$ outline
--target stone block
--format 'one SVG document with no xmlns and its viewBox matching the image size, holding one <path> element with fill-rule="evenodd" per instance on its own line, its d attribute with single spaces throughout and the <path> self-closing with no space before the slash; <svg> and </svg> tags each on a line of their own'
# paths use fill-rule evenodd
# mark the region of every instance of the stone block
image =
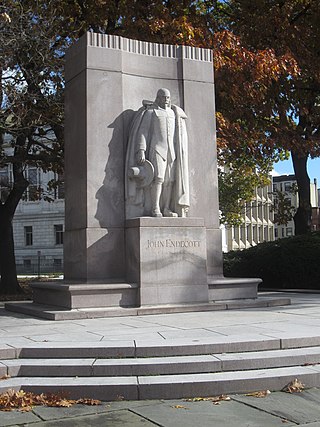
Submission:
<svg viewBox="0 0 320 427">
<path fill-rule="evenodd" d="M 133 341 L 121 341 L 113 342 L 109 341 L 107 345 L 106 342 L 91 342 L 89 347 L 87 342 L 83 343 L 80 342 L 76 343 L 72 342 L 48 343 L 50 342 L 44 343 L 26 345 L 20 350 L 20 358 L 77 358 L 80 354 L 82 358 L 94 358 L 125 357 L 135 357 L 135 347 Z"/>
<path fill-rule="evenodd" d="M 220 372 L 211 374 L 183 375 L 153 376 L 139 377 L 139 385 L 140 399 L 168 399 L 195 396 L 215 396 L 223 394 L 238 393 L 244 393 L 261 390 L 280 390 L 297 377 L 309 387 L 313 387 L 320 382 L 320 374 L 313 370 L 305 367 L 289 367 L 287 368 L 282 368 L 263 370 L 258 370 L 235 372 Z"/>
<path fill-rule="evenodd" d="M 199 355 L 186 357 L 182 356 L 178 357 L 164 357 L 126 359 L 120 359 L 116 360 L 112 359 L 104 360 L 97 360 L 93 365 L 93 375 L 98 376 L 106 376 L 110 375 L 115 376 L 117 375 L 122 376 L 133 375 L 137 376 L 142 375 L 157 375 L 178 374 L 204 372 L 214 372 L 221 371 L 221 362 L 216 358 L 210 355 Z"/>
<path fill-rule="evenodd" d="M 64 307 L 70 309 L 86 308 L 119 307 L 132 307 L 137 305 L 137 287 L 135 284 L 121 283 L 111 283 L 107 284 L 101 283 L 65 284 L 53 283 L 49 283 L 42 284 L 36 283 L 32 284 L 34 302 L 38 304 L 45 304 L 48 300 L 53 306 L 60 307 Z"/>
<path fill-rule="evenodd" d="M 0 360 L 3 359 L 8 359 L 15 358 L 16 356 L 16 350 L 13 348 L 9 346 L 5 345 L 1 345 L 0 348 Z"/>
<path fill-rule="evenodd" d="M 127 269 L 127 280 L 138 282 L 140 290 L 140 306 L 148 305 L 204 302 L 208 302 L 208 292 L 206 268 L 206 235 L 202 220 L 198 220 L 198 225 L 196 227 L 197 220 L 191 218 L 189 227 L 189 218 L 147 218 L 138 218 L 126 221 Z"/>
<path fill-rule="evenodd" d="M 209 278 L 209 299 L 212 301 L 237 300 L 238 299 L 256 299 L 257 297 L 258 286 L 262 281 L 261 279 L 253 278 L 226 278 L 220 277 L 222 278 Z"/>
<path fill-rule="evenodd" d="M 76 376 L 87 377 L 92 375 L 92 366 L 95 359 L 23 359 L 18 359 L 4 362 L 8 370 L 8 374 L 12 377 L 55 377 L 64 376 L 71 377 Z"/>
</svg>

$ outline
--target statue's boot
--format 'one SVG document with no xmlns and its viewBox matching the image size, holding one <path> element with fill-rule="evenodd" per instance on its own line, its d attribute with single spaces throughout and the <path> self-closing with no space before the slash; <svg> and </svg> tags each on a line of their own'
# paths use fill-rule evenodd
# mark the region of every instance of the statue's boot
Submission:
<svg viewBox="0 0 320 427">
<path fill-rule="evenodd" d="M 166 217 L 178 217 L 178 214 L 174 212 L 167 208 L 164 208 L 164 213 L 162 214 Z"/>
<path fill-rule="evenodd" d="M 151 197 L 151 203 L 152 207 L 151 214 L 154 217 L 162 217 L 162 214 L 160 208 L 160 199 L 162 188 L 162 183 L 157 181 L 156 181 L 152 184 L 150 193 Z"/>
</svg>

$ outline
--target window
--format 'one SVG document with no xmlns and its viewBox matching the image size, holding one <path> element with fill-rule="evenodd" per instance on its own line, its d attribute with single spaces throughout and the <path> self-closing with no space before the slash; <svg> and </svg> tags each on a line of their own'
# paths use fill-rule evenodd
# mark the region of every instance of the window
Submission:
<svg viewBox="0 0 320 427">
<path fill-rule="evenodd" d="M 288 237 L 293 235 L 293 231 L 292 227 L 288 227 L 287 229 L 286 227 L 286 236 Z"/>
<path fill-rule="evenodd" d="M 245 228 L 246 227 L 242 226 L 240 228 L 240 238 L 242 242 L 245 242 L 246 238 L 245 233 Z"/>
<path fill-rule="evenodd" d="M 6 199 L 10 190 L 12 181 L 10 171 L 8 166 L 5 167 L 0 169 L 0 201 L 4 203 Z"/>
<path fill-rule="evenodd" d="M 25 246 L 32 246 L 33 244 L 33 233 L 32 226 L 26 226 L 24 227 L 25 241 Z"/>
<path fill-rule="evenodd" d="M 62 245 L 63 243 L 63 225 L 59 224 L 60 225 L 54 225 L 55 240 L 55 244 L 58 245 Z"/>
<path fill-rule="evenodd" d="M 278 229 L 276 228 L 275 227 L 274 232 L 275 238 L 278 238 Z"/>
<path fill-rule="evenodd" d="M 287 192 L 291 191 L 291 189 L 292 187 L 290 182 L 285 182 L 284 186 L 284 190 Z"/>
<path fill-rule="evenodd" d="M 40 193 L 40 172 L 38 168 L 29 166 L 26 170 L 25 175 L 29 183 L 28 187 L 24 193 L 23 200 L 28 201 L 34 201 L 39 199 Z"/>
<path fill-rule="evenodd" d="M 62 174 L 55 174 L 56 186 L 55 184 L 54 191 L 54 198 L 57 199 L 64 199 L 65 195 L 64 186 L 64 175 Z"/>
</svg>

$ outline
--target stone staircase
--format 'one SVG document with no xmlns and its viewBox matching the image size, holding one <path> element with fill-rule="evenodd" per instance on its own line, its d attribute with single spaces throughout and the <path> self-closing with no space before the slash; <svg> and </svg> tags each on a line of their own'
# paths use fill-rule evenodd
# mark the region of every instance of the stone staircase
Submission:
<svg viewBox="0 0 320 427">
<path fill-rule="evenodd" d="M 0 380 L 0 393 L 10 389 L 38 392 L 65 392 L 72 398 L 88 397 L 108 401 L 120 399 L 130 400 L 208 396 L 233 393 L 242 393 L 268 389 L 279 390 L 297 377 L 307 387 L 320 387 L 320 336 L 282 339 L 255 336 L 251 338 L 247 337 L 222 337 L 218 339 L 180 340 L 167 340 L 160 342 L 135 341 L 132 346 L 120 342 L 52 343 L 47 342 L 30 344 L 22 347 L 0 346 L 0 378 L 8 378 Z"/>
</svg>

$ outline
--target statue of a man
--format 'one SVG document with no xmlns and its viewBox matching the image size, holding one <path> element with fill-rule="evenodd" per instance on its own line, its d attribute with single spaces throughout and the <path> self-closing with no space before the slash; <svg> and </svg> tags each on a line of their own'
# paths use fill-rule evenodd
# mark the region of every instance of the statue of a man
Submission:
<svg viewBox="0 0 320 427">
<path fill-rule="evenodd" d="M 158 90 L 155 102 L 143 101 L 143 106 L 138 112 L 133 122 L 129 138 L 127 154 L 128 185 L 127 190 L 127 204 L 143 205 L 142 215 L 150 215 L 156 217 L 170 217 L 185 216 L 189 206 L 188 155 L 188 143 L 185 123 L 186 115 L 181 108 L 171 104 L 170 90 L 163 88 Z M 151 184 L 143 186 L 143 176 L 149 173 L 145 170 L 151 167 L 153 172 Z M 132 192 L 132 185 L 136 186 Z"/>
</svg>

